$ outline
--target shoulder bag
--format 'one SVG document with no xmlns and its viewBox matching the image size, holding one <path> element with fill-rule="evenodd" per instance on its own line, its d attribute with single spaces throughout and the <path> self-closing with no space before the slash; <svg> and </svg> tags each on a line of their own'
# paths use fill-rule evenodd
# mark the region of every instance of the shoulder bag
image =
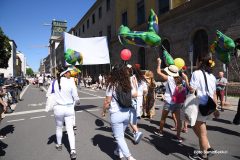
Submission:
<svg viewBox="0 0 240 160">
<path fill-rule="evenodd" d="M 213 99 L 209 96 L 209 92 L 208 85 L 206 77 L 205 71 L 201 70 L 204 76 L 205 83 L 207 91 L 207 95 L 208 99 L 206 104 L 205 105 L 199 104 L 199 110 L 202 115 L 203 116 L 207 116 L 214 112 L 216 109 L 216 104 Z"/>
<path fill-rule="evenodd" d="M 46 103 L 45 111 L 47 112 L 52 111 L 55 105 L 57 104 L 54 96 L 53 93 L 55 93 L 54 86 L 56 80 L 54 80 L 52 84 L 52 89 L 51 93 L 48 97 Z"/>
</svg>

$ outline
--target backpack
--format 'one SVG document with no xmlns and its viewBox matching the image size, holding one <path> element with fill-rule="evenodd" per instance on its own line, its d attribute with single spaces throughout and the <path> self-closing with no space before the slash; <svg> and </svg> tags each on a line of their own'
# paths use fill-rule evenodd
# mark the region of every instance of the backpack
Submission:
<svg viewBox="0 0 240 160">
<path fill-rule="evenodd" d="M 132 107 L 132 97 L 131 90 L 127 92 L 125 92 L 123 91 L 121 86 L 118 85 L 115 90 L 116 94 L 116 98 L 113 94 L 113 97 L 117 102 L 120 106 L 120 107 L 124 108 L 128 108 Z"/>
</svg>

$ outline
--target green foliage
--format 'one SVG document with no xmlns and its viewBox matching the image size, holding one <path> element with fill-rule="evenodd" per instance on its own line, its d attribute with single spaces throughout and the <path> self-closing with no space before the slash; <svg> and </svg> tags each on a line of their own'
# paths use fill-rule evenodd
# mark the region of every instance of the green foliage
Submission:
<svg viewBox="0 0 240 160">
<path fill-rule="evenodd" d="M 29 76 L 33 76 L 34 74 L 33 70 L 31 68 L 27 68 L 26 70 L 26 74 Z"/>
<path fill-rule="evenodd" d="M 7 68 L 8 66 L 8 62 L 11 56 L 11 47 L 9 38 L 5 35 L 0 26 L 0 58 L 1 56 L 0 61 L 0 68 Z"/>
</svg>

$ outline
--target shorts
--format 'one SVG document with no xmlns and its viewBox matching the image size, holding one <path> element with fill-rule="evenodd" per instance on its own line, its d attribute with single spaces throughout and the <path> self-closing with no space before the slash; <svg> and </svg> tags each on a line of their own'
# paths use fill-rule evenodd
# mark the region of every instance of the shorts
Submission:
<svg viewBox="0 0 240 160">
<path fill-rule="evenodd" d="M 164 110 L 171 112 L 174 112 L 180 110 L 182 106 L 182 104 L 173 104 L 165 103 L 163 107 L 163 111 Z"/>
<path fill-rule="evenodd" d="M 217 99 L 219 96 L 221 102 L 222 101 L 224 100 L 224 96 L 225 92 L 224 90 L 218 90 L 216 91 Z"/>
</svg>

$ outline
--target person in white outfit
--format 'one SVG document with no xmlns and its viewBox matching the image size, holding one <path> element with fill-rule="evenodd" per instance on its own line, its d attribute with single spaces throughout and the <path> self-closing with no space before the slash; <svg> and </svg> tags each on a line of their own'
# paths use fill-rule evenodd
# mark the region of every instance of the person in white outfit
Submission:
<svg viewBox="0 0 240 160">
<path fill-rule="evenodd" d="M 67 132 L 71 151 L 70 154 L 71 159 L 76 159 L 76 158 L 75 137 L 73 128 L 74 122 L 74 114 L 75 114 L 74 110 L 74 106 L 75 102 L 76 104 L 80 103 L 79 98 L 77 91 L 77 89 L 74 83 L 70 77 L 70 72 L 71 68 L 68 68 L 68 69 L 62 72 L 57 74 L 57 80 L 52 81 L 51 85 L 48 89 L 47 96 L 50 94 L 54 94 L 54 98 L 56 102 L 56 104 L 54 107 L 54 113 L 56 124 L 56 134 L 57 140 L 56 149 L 60 151 L 62 150 L 62 131 L 64 123 L 65 122 Z M 54 88 L 54 93 L 51 93 L 52 89 L 52 85 Z"/>
<path fill-rule="evenodd" d="M 213 64 L 212 58 L 208 56 L 205 56 L 200 62 L 199 69 L 193 72 L 191 77 L 190 84 L 189 83 L 187 78 L 185 74 L 182 75 L 186 78 L 185 79 L 186 83 L 189 88 L 190 92 L 194 92 L 196 91 L 199 98 L 199 103 L 203 105 L 207 103 L 208 99 L 208 95 L 214 100 L 217 105 L 216 90 L 216 79 L 214 75 L 212 73 L 213 68 L 211 67 L 215 66 Z M 209 159 L 207 158 L 213 154 L 210 154 L 214 151 L 211 147 L 208 139 L 206 123 L 207 119 L 212 118 L 211 115 L 205 116 L 202 115 L 199 110 L 197 117 L 197 120 L 195 126 L 193 126 L 194 133 L 195 133 L 198 138 L 201 153 L 197 154 L 189 155 L 189 158 L 193 160 L 198 159 Z M 218 112 L 217 108 L 213 114 L 215 118 L 219 117 L 219 110 Z M 205 73 L 206 78 L 206 82 L 205 80 L 204 75 Z"/>
</svg>

